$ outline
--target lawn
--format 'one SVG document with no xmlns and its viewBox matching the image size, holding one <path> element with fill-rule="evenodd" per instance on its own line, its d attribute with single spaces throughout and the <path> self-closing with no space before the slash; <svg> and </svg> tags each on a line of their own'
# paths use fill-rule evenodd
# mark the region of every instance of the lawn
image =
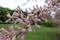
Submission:
<svg viewBox="0 0 60 40">
<path fill-rule="evenodd" d="M 56 33 L 58 33 L 58 29 L 54 27 L 47 27 L 41 26 L 41 28 L 33 27 L 34 31 L 33 29 L 33 32 L 27 32 L 27 34 L 25 40 L 57 40 L 56 37 Z M 7 29 L 8 26 L 13 25 L 14 26 L 16 24 L 0 24 L 0 28 L 3 27 Z M 18 25 L 22 27 L 24 25 Z"/>
</svg>

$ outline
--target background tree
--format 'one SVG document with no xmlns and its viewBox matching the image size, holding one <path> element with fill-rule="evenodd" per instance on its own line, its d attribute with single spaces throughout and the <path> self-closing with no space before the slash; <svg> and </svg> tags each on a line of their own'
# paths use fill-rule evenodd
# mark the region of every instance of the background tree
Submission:
<svg viewBox="0 0 60 40">
<path fill-rule="evenodd" d="M 0 8 L 0 20 L 5 21 L 5 18 L 7 14 L 7 10 L 5 8 L 1 7 Z"/>
<path fill-rule="evenodd" d="M 4 22 L 5 20 L 6 22 L 8 12 L 9 12 L 11 16 L 15 10 L 10 10 L 12 9 L 1 7 L 0 5 L 0 20 Z"/>
</svg>

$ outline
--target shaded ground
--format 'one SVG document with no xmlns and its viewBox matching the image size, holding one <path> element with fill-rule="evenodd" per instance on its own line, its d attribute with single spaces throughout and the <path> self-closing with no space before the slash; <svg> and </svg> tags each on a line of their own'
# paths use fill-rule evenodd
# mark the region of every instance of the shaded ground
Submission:
<svg viewBox="0 0 60 40">
<path fill-rule="evenodd" d="M 57 40 L 60 40 L 60 34 L 56 34 L 57 38 Z"/>
</svg>

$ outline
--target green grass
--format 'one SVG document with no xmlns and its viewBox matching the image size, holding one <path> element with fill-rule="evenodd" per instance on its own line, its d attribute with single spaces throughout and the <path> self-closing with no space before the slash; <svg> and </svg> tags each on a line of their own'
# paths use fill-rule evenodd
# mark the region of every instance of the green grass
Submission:
<svg viewBox="0 0 60 40">
<path fill-rule="evenodd" d="M 41 26 L 41 28 L 33 27 L 34 31 L 33 29 L 33 32 L 27 32 L 25 39 L 26 40 L 57 40 L 56 37 L 56 33 L 58 33 L 58 29 L 53 27 L 47 27 Z M 0 28 L 3 27 L 7 29 L 8 26 L 13 25 L 14 26 L 16 24 L 0 24 Z M 22 26 L 24 25 L 20 25 L 18 26 Z"/>
</svg>

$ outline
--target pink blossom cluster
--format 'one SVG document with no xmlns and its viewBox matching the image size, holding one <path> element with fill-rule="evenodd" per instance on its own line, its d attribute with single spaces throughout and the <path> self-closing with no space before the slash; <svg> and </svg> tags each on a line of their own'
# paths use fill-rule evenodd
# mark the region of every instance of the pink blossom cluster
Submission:
<svg viewBox="0 0 60 40">
<path fill-rule="evenodd" d="M 14 30 L 14 26 L 9 26 L 8 28 L 8 32 L 5 28 L 1 28 L 0 31 L 1 31 L 0 34 L 0 40 L 18 40 L 16 39 L 20 40 L 24 40 L 26 33 L 26 29 L 24 28 L 22 28 L 16 25 L 15 28 L 19 30 L 18 31 Z"/>
<path fill-rule="evenodd" d="M 29 10 L 32 12 L 29 12 L 26 8 L 27 16 L 25 15 L 24 14 L 21 10 L 19 6 L 18 5 L 17 11 L 19 12 L 14 12 L 12 16 L 8 16 L 11 17 L 7 20 L 5 21 L 7 22 L 11 22 L 15 24 L 17 23 L 22 24 L 23 24 L 25 28 L 22 28 L 16 25 L 15 28 L 19 30 L 18 31 L 14 30 L 14 26 L 9 26 L 8 28 L 8 32 L 6 29 L 2 28 L 0 29 L 2 32 L 0 34 L 0 40 L 16 40 L 16 39 L 20 40 L 24 40 L 26 33 L 26 29 L 28 29 L 28 31 L 32 32 L 32 25 L 34 22 L 34 25 L 40 28 L 37 23 L 38 22 L 45 22 L 51 19 L 52 18 L 50 14 L 51 14 L 51 10 L 52 11 L 56 11 L 57 7 L 57 6 L 52 5 L 57 1 L 53 0 L 52 0 L 50 4 L 47 5 L 49 6 L 45 6 L 42 8 L 43 7 L 38 7 L 38 5 L 35 6 L 37 7 L 33 6 L 33 10 L 29 8 Z M 54 13 L 55 12 L 53 12 L 53 13 Z"/>
</svg>

